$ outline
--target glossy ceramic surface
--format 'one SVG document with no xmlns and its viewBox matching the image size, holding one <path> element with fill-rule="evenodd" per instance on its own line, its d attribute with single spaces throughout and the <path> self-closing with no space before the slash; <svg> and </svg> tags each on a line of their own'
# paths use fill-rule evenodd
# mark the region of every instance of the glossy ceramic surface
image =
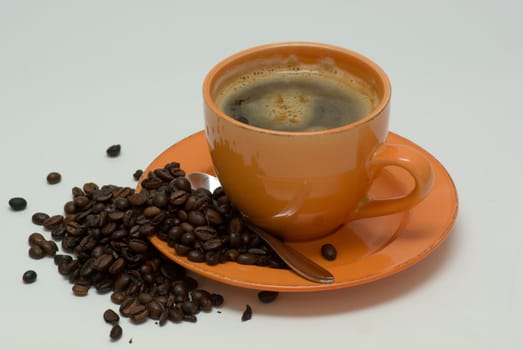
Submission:
<svg viewBox="0 0 523 350">
<path fill-rule="evenodd" d="M 265 45 L 245 50 L 229 57 L 216 65 L 208 74 L 203 85 L 205 131 L 215 171 L 226 192 L 242 213 L 258 226 L 275 233 L 287 240 L 300 241 L 319 238 L 334 231 L 350 217 L 355 218 L 369 217 L 400 212 L 412 207 L 422 200 L 432 187 L 433 176 L 430 164 L 422 154 L 403 145 L 399 147 L 393 144 L 383 145 L 388 132 L 391 90 L 389 80 L 381 68 L 364 56 L 343 48 L 317 43 L 290 42 Z M 275 60 L 284 65 L 303 65 L 300 69 L 310 71 L 327 69 L 346 73 L 343 78 L 362 82 L 378 96 L 376 106 L 368 115 L 354 122 L 339 127 L 307 132 L 287 132 L 258 128 L 238 121 L 228 116 L 218 108 L 214 99 L 235 73 L 251 69 L 259 70 Z M 416 185 L 411 192 L 402 193 L 401 197 L 385 198 L 377 202 L 367 196 L 367 192 L 380 168 L 389 165 L 395 165 L 406 169 L 415 180 Z"/>
<path fill-rule="evenodd" d="M 449 234 L 455 222 L 458 206 L 457 194 L 453 181 L 443 166 L 430 154 L 410 141 L 393 133 L 389 133 L 386 143 L 403 144 L 416 148 L 430 160 L 434 173 L 434 185 L 432 190 L 420 204 L 408 211 L 391 215 L 354 221 L 330 235 L 318 240 L 290 243 L 293 247 L 333 273 L 335 280 L 333 284 L 319 284 L 305 280 L 288 270 L 282 270 L 263 267 L 242 265 L 231 262 L 211 267 L 204 263 L 195 263 L 175 254 L 174 250 L 164 242 L 153 236 L 150 240 L 164 255 L 193 272 L 227 284 L 254 289 L 293 292 L 308 292 L 343 288 L 367 283 L 399 272 L 415 264 L 428 255 L 442 243 Z M 199 171 L 214 173 L 204 133 L 198 132 L 175 144 L 158 156 L 148 167 L 145 172 L 159 168 L 172 161 L 180 162 L 182 167 L 186 172 Z M 381 171 L 370 192 L 373 197 L 379 198 L 403 194 L 412 187 L 412 178 L 403 170 L 396 167 L 390 167 Z M 320 246 L 327 242 L 334 244 L 339 252 L 336 261 L 327 261 L 321 257 Z"/>
</svg>

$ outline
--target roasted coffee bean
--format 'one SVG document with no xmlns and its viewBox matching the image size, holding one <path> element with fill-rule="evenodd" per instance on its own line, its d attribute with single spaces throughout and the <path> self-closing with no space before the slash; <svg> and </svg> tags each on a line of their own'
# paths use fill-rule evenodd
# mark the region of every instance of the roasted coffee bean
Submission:
<svg viewBox="0 0 523 350">
<path fill-rule="evenodd" d="M 217 211 L 211 208 L 206 208 L 205 213 L 206 220 L 211 224 L 214 225 L 219 225 L 223 224 L 224 221 L 220 213 Z"/>
<path fill-rule="evenodd" d="M 143 212 L 145 217 L 153 217 L 157 215 L 161 212 L 161 209 L 155 206 L 149 206 Z"/>
<path fill-rule="evenodd" d="M 171 182 L 172 186 L 178 190 L 184 191 L 188 193 L 191 192 L 191 185 L 190 181 L 186 178 L 182 176 L 178 176 L 180 177 L 177 177 Z"/>
<path fill-rule="evenodd" d="M 41 247 L 37 245 L 34 245 L 30 246 L 28 253 L 31 258 L 36 259 L 41 259 L 45 257 L 46 255 L 46 254 L 45 250 Z"/>
<path fill-rule="evenodd" d="M 174 179 L 174 176 L 170 173 L 168 169 L 162 168 L 161 168 L 153 171 L 154 175 L 163 181 L 168 183 L 169 182 Z"/>
<path fill-rule="evenodd" d="M 159 327 L 160 326 L 162 326 L 166 324 L 169 318 L 169 309 L 165 308 L 164 309 L 158 320 Z"/>
<path fill-rule="evenodd" d="M 192 229 L 191 231 L 186 232 L 181 236 L 180 241 L 183 244 L 189 246 L 194 246 L 194 245 L 197 240 L 196 234 L 195 234 Z"/>
<path fill-rule="evenodd" d="M 110 335 L 111 340 L 115 341 L 120 339 L 122 337 L 123 331 L 121 326 L 119 325 L 115 325 L 111 328 Z"/>
<path fill-rule="evenodd" d="M 120 144 L 116 144 L 108 147 L 106 151 L 107 156 L 112 157 L 116 157 L 120 155 L 121 150 L 121 146 Z"/>
<path fill-rule="evenodd" d="M 202 243 L 202 248 L 206 251 L 216 250 L 221 248 L 222 246 L 222 240 L 219 238 L 212 238 Z"/>
<path fill-rule="evenodd" d="M 8 202 L 8 203 L 12 210 L 16 211 L 20 211 L 25 209 L 27 206 L 27 202 L 24 198 L 20 197 L 12 197 Z"/>
<path fill-rule="evenodd" d="M 321 246 L 321 255 L 327 260 L 332 261 L 336 259 L 337 255 L 337 251 L 335 247 L 331 244 L 329 243 L 327 243 Z"/>
<path fill-rule="evenodd" d="M 207 221 L 204 214 L 201 212 L 197 210 L 193 210 L 188 213 L 188 220 L 190 224 L 196 227 L 197 226 L 202 226 L 206 224 L 208 222 Z"/>
<path fill-rule="evenodd" d="M 29 245 L 36 245 L 40 247 L 42 247 L 47 241 L 44 236 L 40 233 L 34 232 L 29 235 L 28 240 Z"/>
<path fill-rule="evenodd" d="M 169 203 L 176 206 L 180 206 L 184 204 L 187 200 L 189 196 L 189 195 L 186 191 L 182 190 L 175 190 L 169 197 Z"/>
<path fill-rule="evenodd" d="M 45 220 L 43 223 L 44 228 L 48 229 L 46 230 L 51 230 L 63 222 L 64 218 L 62 215 L 54 215 Z"/>
<path fill-rule="evenodd" d="M 248 253 L 241 253 L 236 260 L 237 263 L 245 265 L 253 265 L 257 263 L 258 258 L 256 255 Z"/>
<path fill-rule="evenodd" d="M 279 295 L 279 293 L 275 291 L 261 291 L 259 292 L 258 293 L 258 299 L 263 303 L 270 303 L 276 300 Z"/>
<path fill-rule="evenodd" d="M 144 323 L 148 318 L 149 316 L 148 311 L 147 309 L 143 309 L 142 311 L 132 314 L 130 318 L 133 323 L 138 324 Z"/>
<path fill-rule="evenodd" d="M 211 293 L 209 297 L 213 305 L 213 306 L 218 307 L 223 305 L 224 301 L 224 299 L 222 295 L 214 293 Z"/>
<path fill-rule="evenodd" d="M 205 261 L 205 253 L 200 249 L 193 249 L 189 251 L 187 255 L 187 259 L 193 262 L 201 262 Z"/>
<path fill-rule="evenodd" d="M 210 239 L 215 238 L 217 235 L 217 230 L 210 226 L 197 226 L 193 231 L 197 238 L 202 241 L 206 241 Z"/>
<path fill-rule="evenodd" d="M 88 285 L 80 284 L 74 284 L 72 288 L 74 295 L 79 296 L 86 296 L 88 293 L 89 287 Z"/>
<path fill-rule="evenodd" d="M 142 175 L 143 174 L 143 170 L 141 169 L 137 169 L 133 174 L 133 176 L 134 180 L 138 181 Z"/>
<path fill-rule="evenodd" d="M 252 317 L 252 309 L 249 304 L 247 304 L 245 309 L 242 315 L 241 320 L 242 322 L 250 320 Z"/>
<path fill-rule="evenodd" d="M 126 262 L 124 258 L 122 257 L 118 257 L 117 259 L 112 262 L 108 269 L 108 272 L 112 275 L 117 275 L 124 271 L 124 270 L 126 266 Z"/>
<path fill-rule="evenodd" d="M 183 311 L 185 315 L 195 315 L 199 313 L 200 309 L 198 305 L 198 303 L 190 301 L 186 301 L 182 303 L 182 311 Z"/>
<path fill-rule="evenodd" d="M 41 212 L 37 212 L 32 215 L 32 222 L 37 225 L 43 225 L 46 219 L 47 220 L 49 217 L 49 215 L 45 213 Z"/>
<path fill-rule="evenodd" d="M 59 225 L 52 229 L 51 233 L 51 237 L 55 240 L 58 241 L 64 238 L 66 234 L 66 227 L 62 224 L 63 225 Z"/>
<path fill-rule="evenodd" d="M 111 295 L 111 301 L 116 304 L 119 305 L 125 300 L 127 296 L 122 292 L 113 292 Z"/>
<path fill-rule="evenodd" d="M 47 256 L 51 257 L 55 256 L 56 252 L 58 251 L 58 247 L 56 243 L 53 241 L 46 241 L 41 247 L 44 251 Z"/>
<path fill-rule="evenodd" d="M 176 307 L 171 309 L 170 308 L 168 318 L 171 322 L 178 323 L 182 322 L 184 319 L 184 312 L 179 308 Z"/>
<path fill-rule="evenodd" d="M 103 254 L 95 259 L 92 264 L 93 269 L 97 270 L 98 271 L 106 271 L 111 267 L 114 260 L 112 255 L 110 254 Z"/>
<path fill-rule="evenodd" d="M 138 239 L 131 239 L 128 244 L 130 250 L 131 250 L 136 253 L 140 253 L 143 254 L 147 252 L 149 247 L 149 244 L 146 242 L 142 240 Z"/>
<path fill-rule="evenodd" d="M 37 278 L 37 273 L 33 270 L 28 270 L 23 274 L 22 278 L 24 283 L 29 284 L 35 282 Z"/>
<path fill-rule="evenodd" d="M 153 300 L 147 304 L 147 308 L 149 317 L 154 320 L 159 320 L 162 315 L 164 311 L 164 306 L 163 308 L 162 304 L 155 300 Z"/>
<path fill-rule="evenodd" d="M 217 265 L 222 262 L 222 258 L 220 253 L 221 252 L 217 251 L 209 250 L 211 251 L 206 251 L 205 256 L 205 261 L 208 265 L 212 266 Z"/>
<path fill-rule="evenodd" d="M 56 254 L 53 258 L 55 265 L 65 264 L 69 264 L 73 259 L 70 255 L 58 254 Z"/>
<path fill-rule="evenodd" d="M 62 177 L 61 178 L 61 174 L 57 172 L 51 172 L 47 175 L 46 179 L 49 184 L 56 184 L 60 182 Z"/>
<path fill-rule="evenodd" d="M 114 311 L 111 309 L 107 309 L 103 314 L 103 318 L 105 322 L 110 324 L 113 325 L 117 324 L 119 322 L 120 318 L 118 314 Z"/>
<path fill-rule="evenodd" d="M 133 194 L 128 197 L 128 202 L 132 205 L 136 207 L 138 207 L 146 203 L 148 199 L 147 195 L 143 190 L 142 192 L 136 193 Z"/>
</svg>

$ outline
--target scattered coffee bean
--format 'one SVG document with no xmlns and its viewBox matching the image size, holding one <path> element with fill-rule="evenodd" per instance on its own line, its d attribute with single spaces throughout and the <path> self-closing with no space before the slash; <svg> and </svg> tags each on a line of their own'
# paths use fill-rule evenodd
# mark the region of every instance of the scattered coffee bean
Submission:
<svg viewBox="0 0 523 350">
<path fill-rule="evenodd" d="M 47 176 L 47 180 L 48 184 L 56 184 L 60 182 L 61 180 L 61 174 L 57 172 L 50 172 Z"/>
<path fill-rule="evenodd" d="M 16 211 L 20 211 L 25 209 L 27 206 L 27 202 L 24 198 L 20 197 L 13 197 L 15 198 L 11 198 L 8 203 L 12 210 Z"/>
<path fill-rule="evenodd" d="M 332 261 L 336 259 L 337 255 L 337 251 L 335 247 L 331 244 L 329 243 L 325 243 L 327 244 L 322 245 L 321 250 L 321 255 L 327 260 Z"/>
<path fill-rule="evenodd" d="M 112 309 L 108 309 L 104 312 L 103 317 L 104 321 L 112 325 L 116 325 L 119 322 L 120 318 L 118 314 L 114 311 Z"/>
<path fill-rule="evenodd" d="M 29 284 L 35 282 L 37 278 L 37 274 L 36 272 L 32 270 L 27 270 L 23 275 L 23 279 L 24 283 Z"/>
<path fill-rule="evenodd" d="M 41 259 L 45 257 L 46 255 L 46 253 L 42 247 L 35 245 L 31 245 L 33 246 L 30 246 L 28 253 L 31 258 L 36 259 Z"/>
<path fill-rule="evenodd" d="M 276 300 L 279 295 L 279 293 L 274 291 L 261 291 L 259 292 L 258 293 L 258 299 L 263 303 L 270 303 Z"/>
<path fill-rule="evenodd" d="M 115 325 L 111 328 L 110 335 L 111 340 L 115 341 L 120 339 L 122 337 L 123 331 L 121 326 L 119 325 Z M 130 339 L 130 343 L 132 342 Z"/>
<path fill-rule="evenodd" d="M 252 317 L 252 310 L 249 304 L 247 304 L 245 309 L 242 315 L 241 319 L 242 323 L 243 321 L 247 321 L 251 319 Z"/>
<path fill-rule="evenodd" d="M 37 225 L 43 225 L 46 219 L 47 220 L 49 217 L 49 215 L 45 213 L 39 212 L 32 214 L 32 222 Z"/>
<path fill-rule="evenodd" d="M 85 296 L 88 294 L 89 286 L 87 285 L 76 283 L 78 284 L 74 284 L 72 288 L 73 294 L 77 296 Z"/>
<path fill-rule="evenodd" d="M 138 181 L 142 175 L 143 174 L 143 170 L 139 169 L 137 169 L 133 174 L 133 176 L 134 180 Z"/>
<path fill-rule="evenodd" d="M 30 255 L 35 258 L 53 256 L 59 273 L 71 283 L 74 296 L 86 296 L 92 287 L 99 293 L 110 293 L 111 301 L 119 306 L 119 313 L 106 311 L 103 318 L 113 326 L 110 339 L 120 339 L 122 331 L 117 324 L 120 316 L 127 317 L 134 323 L 142 323 L 151 318 L 163 326 L 167 322 L 197 322 L 197 313 L 208 312 L 224 303 L 224 296 L 199 289 L 197 280 L 187 275 L 187 271 L 164 256 L 150 243 L 148 237 L 153 234 L 173 247 L 177 253 L 211 265 L 227 262 L 262 265 L 277 268 L 288 268 L 257 235 L 249 232 L 241 217 L 220 188 L 212 193 L 203 189 L 193 190 L 178 162 L 173 162 L 160 169 L 148 173 L 141 183 L 142 190 L 137 194 L 133 188 L 110 185 L 99 186 L 93 183 L 87 183 L 82 186 L 71 188 L 72 198 L 64 204 L 64 214 L 50 215 L 43 213 L 33 213 L 32 221 L 51 232 L 52 240 L 46 240 L 42 234 L 34 233 L 29 237 Z M 241 320 L 246 321 L 252 317 L 252 310 L 248 304 Z M 58 248 L 55 241 L 59 242 L 64 253 L 57 254 Z"/>
<path fill-rule="evenodd" d="M 111 145 L 111 146 L 107 148 L 106 152 L 109 157 L 116 157 L 120 155 L 121 149 L 121 145 L 117 144 L 113 145 Z"/>
</svg>

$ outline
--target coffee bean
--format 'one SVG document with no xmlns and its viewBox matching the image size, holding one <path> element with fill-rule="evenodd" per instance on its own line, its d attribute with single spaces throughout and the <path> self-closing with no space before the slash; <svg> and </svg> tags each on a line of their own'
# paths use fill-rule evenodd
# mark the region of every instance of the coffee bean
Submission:
<svg viewBox="0 0 523 350">
<path fill-rule="evenodd" d="M 121 150 L 121 146 L 120 144 L 116 144 L 108 147 L 106 151 L 107 156 L 112 157 L 116 157 L 120 155 Z"/>
<path fill-rule="evenodd" d="M 64 218 L 62 215 L 54 215 L 45 220 L 44 219 L 43 225 L 45 229 L 50 230 L 51 230 L 56 227 L 63 222 Z"/>
<path fill-rule="evenodd" d="M 204 252 L 200 249 L 193 249 L 189 251 L 187 255 L 187 259 L 193 262 L 201 262 L 205 261 L 205 256 Z"/>
<path fill-rule="evenodd" d="M 169 310 L 169 312 L 168 319 L 172 322 L 177 323 L 182 322 L 184 319 L 184 314 L 181 308 L 173 308 Z"/>
<path fill-rule="evenodd" d="M 49 218 L 49 215 L 45 213 L 39 212 L 32 214 L 32 222 L 37 225 L 43 225 L 45 220 Z"/>
<path fill-rule="evenodd" d="M 45 257 L 46 255 L 46 253 L 42 247 L 36 245 L 32 245 L 29 249 L 29 251 L 28 253 L 31 258 L 36 259 L 41 259 Z"/>
<path fill-rule="evenodd" d="M 95 259 L 92 264 L 93 264 L 93 268 L 98 271 L 106 271 L 111 267 L 114 260 L 112 255 L 110 254 L 103 254 Z"/>
<path fill-rule="evenodd" d="M 209 297 L 213 305 L 213 306 L 218 307 L 222 305 L 223 305 L 224 299 L 222 295 L 214 293 L 211 293 Z"/>
<path fill-rule="evenodd" d="M 60 182 L 61 180 L 61 174 L 57 172 L 50 172 L 47 176 L 47 178 L 46 179 L 49 184 L 56 184 Z"/>
<path fill-rule="evenodd" d="M 37 278 L 37 274 L 35 271 L 31 270 L 26 270 L 28 271 L 24 272 L 23 276 L 22 276 L 24 283 L 29 284 L 35 282 Z"/>
<path fill-rule="evenodd" d="M 252 317 L 252 309 L 249 304 L 247 304 L 245 309 L 243 313 L 242 314 L 241 320 L 242 322 L 250 320 Z"/>
<path fill-rule="evenodd" d="M 74 295 L 79 296 L 85 296 L 88 294 L 89 286 L 82 284 L 74 284 L 72 288 Z"/>
<path fill-rule="evenodd" d="M 133 174 L 133 176 L 134 180 L 138 181 L 142 175 L 143 174 L 143 170 L 141 169 L 137 169 Z"/>
<path fill-rule="evenodd" d="M 130 316 L 132 322 L 136 324 L 140 324 L 145 322 L 148 318 L 149 317 L 147 308 L 141 311 Z"/>
<path fill-rule="evenodd" d="M 162 304 L 155 300 L 153 300 L 147 304 L 147 308 L 149 317 L 154 320 L 159 320 L 162 315 L 164 311 L 164 306 L 163 308 Z"/>
<path fill-rule="evenodd" d="M 184 191 L 188 193 L 191 192 L 191 185 L 190 181 L 186 178 L 182 176 L 179 176 L 174 179 L 172 183 L 172 186 L 178 190 Z"/>
<path fill-rule="evenodd" d="M 36 245 L 40 247 L 42 247 L 47 241 L 42 234 L 36 232 L 29 234 L 28 241 L 29 245 Z"/>
<path fill-rule="evenodd" d="M 258 259 L 256 255 L 248 253 L 242 253 L 244 254 L 240 254 L 236 260 L 237 263 L 245 265 L 255 265 Z"/>
<path fill-rule="evenodd" d="M 24 198 L 20 197 L 14 197 L 9 200 L 8 203 L 12 210 L 16 211 L 20 211 L 25 209 L 27 206 L 27 202 Z"/>
<path fill-rule="evenodd" d="M 120 292 L 113 292 L 111 295 L 111 301 L 116 304 L 119 305 L 125 300 L 126 296 L 124 293 Z"/>
<path fill-rule="evenodd" d="M 103 314 L 103 318 L 105 322 L 111 324 L 111 325 L 115 325 L 119 322 L 120 318 L 118 314 L 114 311 L 111 309 L 107 309 Z"/>
<path fill-rule="evenodd" d="M 327 260 L 332 261 L 336 259 L 337 255 L 337 251 L 335 247 L 331 244 L 330 243 L 326 243 L 321 246 L 321 255 Z"/>
<path fill-rule="evenodd" d="M 45 241 L 45 242 L 41 247 L 44 251 L 47 256 L 51 257 L 55 256 L 56 252 L 58 251 L 58 247 L 56 243 L 53 241 Z"/>
<path fill-rule="evenodd" d="M 123 331 L 121 326 L 119 325 L 115 325 L 111 328 L 110 335 L 111 340 L 115 341 L 120 339 L 122 337 Z"/>
<path fill-rule="evenodd" d="M 263 303 L 270 303 L 276 300 L 279 295 L 279 293 L 274 291 L 261 291 L 259 292 L 258 293 L 258 299 Z"/>
</svg>

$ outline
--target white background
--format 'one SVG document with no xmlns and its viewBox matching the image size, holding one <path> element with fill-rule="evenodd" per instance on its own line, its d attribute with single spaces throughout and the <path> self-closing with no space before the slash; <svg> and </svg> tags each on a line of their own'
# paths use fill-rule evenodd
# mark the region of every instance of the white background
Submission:
<svg viewBox="0 0 523 350">
<path fill-rule="evenodd" d="M 521 152 L 523 63 L 523 4 L 518 0 L 356 1 L 131 1 L 0 1 L 0 158 L 2 166 L 0 189 L 0 252 L 0 348 L 5 349 L 132 349 L 172 348 L 194 342 L 193 348 L 272 348 L 433 349 L 521 349 L 523 345 L 523 279 L 522 160 Z M 351 48 L 373 59 L 389 74 L 393 87 L 391 130 L 421 145 L 440 160 L 456 182 L 461 206 L 454 230 L 442 246 L 419 264 L 394 276 L 367 285 L 335 291 L 307 294 L 282 294 L 275 304 L 259 304 L 255 291 L 227 286 L 201 278 L 202 287 L 224 294 L 226 301 L 220 313 L 200 314 L 198 323 L 170 324 L 160 328 L 151 321 L 138 327 L 123 320 L 124 336 L 118 343 L 109 342 L 109 326 L 102 321 L 102 311 L 113 306 L 108 295 L 74 298 L 68 283 L 58 274 L 52 260 L 34 261 L 27 256 L 27 234 L 39 229 L 29 219 L 36 210 L 59 214 L 73 187 L 88 182 L 134 186 L 133 171 L 142 168 L 167 147 L 202 128 L 201 80 L 214 64 L 232 53 L 258 44 L 291 40 L 319 41 Z M 12 212 L 6 203 L 13 196 L 23 196 L 30 202 L 26 211 Z M 21 273 L 30 268 L 38 271 L 38 282 L 24 286 Z M 114 142 L 123 145 L 120 158 L 106 158 L 105 149 Z M 62 172 L 63 182 L 52 187 L 46 183 L 46 174 L 54 170 Z M 253 320 L 241 322 L 239 318 L 247 302 L 254 308 Z"/>
</svg>

